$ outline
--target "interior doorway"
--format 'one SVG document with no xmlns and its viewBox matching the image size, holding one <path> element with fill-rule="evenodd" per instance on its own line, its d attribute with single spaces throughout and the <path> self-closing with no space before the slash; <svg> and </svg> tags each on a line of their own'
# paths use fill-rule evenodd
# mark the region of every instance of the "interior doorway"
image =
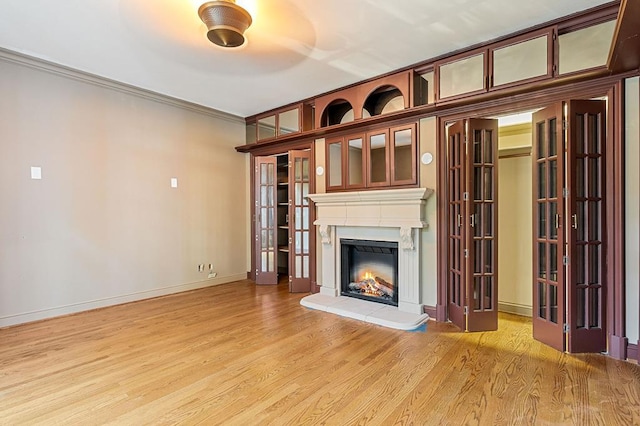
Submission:
<svg viewBox="0 0 640 426">
<path fill-rule="evenodd" d="M 446 123 L 447 181 L 447 302 L 449 319 L 466 332 L 497 329 L 497 311 L 504 311 L 532 317 L 535 338 L 559 350 L 574 352 L 600 352 L 606 350 L 606 270 L 606 211 L 605 204 L 606 100 L 559 102 L 540 110 L 489 120 L 466 118 Z"/>
</svg>

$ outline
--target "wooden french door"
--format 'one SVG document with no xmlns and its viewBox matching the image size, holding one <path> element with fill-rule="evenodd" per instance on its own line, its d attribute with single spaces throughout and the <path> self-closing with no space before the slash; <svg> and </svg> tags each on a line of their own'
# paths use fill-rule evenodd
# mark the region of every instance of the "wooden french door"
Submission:
<svg viewBox="0 0 640 426">
<path fill-rule="evenodd" d="M 289 151 L 289 190 L 290 194 L 289 207 L 290 226 L 289 241 L 289 280 L 290 292 L 309 292 L 311 284 L 311 258 L 310 258 L 312 239 L 310 228 L 311 211 L 308 197 L 310 190 L 310 151 Z"/>
<path fill-rule="evenodd" d="M 563 352 L 564 348 L 564 309 L 565 303 L 564 270 L 563 266 L 564 258 L 564 172 L 565 164 L 564 141 L 562 130 L 563 126 L 563 114 L 562 103 L 536 112 L 533 116 L 533 206 L 533 239 L 534 243 L 533 252 L 533 337 Z"/>
<path fill-rule="evenodd" d="M 571 101 L 566 104 L 566 117 L 563 116 L 563 104 L 558 104 L 535 113 L 533 117 L 534 183 L 534 228 L 533 329 L 535 338 L 561 351 L 578 352 L 598 352 L 606 350 L 605 318 L 606 262 L 605 232 L 606 228 L 605 183 L 606 101 Z"/>
<path fill-rule="evenodd" d="M 470 119 L 457 122 L 448 128 L 448 227 L 448 304 L 450 320 L 464 331 L 484 331 L 497 329 L 497 296 L 498 286 L 497 263 L 497 150 L 498 125 L 497 120 L 479 119 Z"/>
<path fill-rule="evenodd" d="M 277 162 L 276 157 L 255 157 L 255 208 L 254 212 L 255 228 L 255 261 L 256 265 L 255 276 L 256 284 L 278 284 L 277 267 L 277 227 L 276 218 Z"/>
</svg>

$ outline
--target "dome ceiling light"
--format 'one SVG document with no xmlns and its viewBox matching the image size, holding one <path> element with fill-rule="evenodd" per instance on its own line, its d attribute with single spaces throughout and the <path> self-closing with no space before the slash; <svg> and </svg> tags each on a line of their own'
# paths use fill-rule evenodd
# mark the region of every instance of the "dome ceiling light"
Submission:
<svg viewBox="0 0 640 426">
<path fill-rule="evenodd" d="M 245 43 L 244 31 L 252 24 L 251 15 L 243 8 L 236 4 L 235 0 L 220 0 L 206 2 L 199 7 L 198 14 L 202 21 L 206 24 L 208 29 L 207 36 L 210 41 L 215 44 L 222 47 L 238 47 Z"/>
</svg>

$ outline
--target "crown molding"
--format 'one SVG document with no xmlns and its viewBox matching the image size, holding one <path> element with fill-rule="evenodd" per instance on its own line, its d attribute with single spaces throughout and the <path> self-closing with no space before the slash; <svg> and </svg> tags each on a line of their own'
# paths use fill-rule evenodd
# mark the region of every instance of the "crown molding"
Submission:
<svg viewBox="0 0 640 426">
<path fill-rule="evenodd" d="M 245 120 L 241 117 L 214 109 L 155 92 L 86 72 L 22 53 L 0 47 L 0 60 L 73 80 L 89 84 L 94 86 L 112 90 L 144 99 L 202 114 L 218 119 L 240 124 L 245 125 Z"/>
</svg>

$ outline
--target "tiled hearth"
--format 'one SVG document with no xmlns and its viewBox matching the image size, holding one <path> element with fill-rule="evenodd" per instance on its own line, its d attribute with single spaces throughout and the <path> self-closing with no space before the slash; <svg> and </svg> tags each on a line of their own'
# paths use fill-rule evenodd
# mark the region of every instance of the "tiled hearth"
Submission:
<svg viewBox="0 0 640 426">
<path fill-rule="evenodd" d="M 322 242 L 322 248 L 318 255 L 321 271 L 320 293 L 303 298 L 301 303 L 305 306 L 389 327 L 407 330 L 417 328 L 428 319 L 421 302 L 420 266 L 421 252 L 419 233 L 421 229 L 427 226 L 425 219 L 425 202 L 434 191 L 425 188 L 405 189 L 319 194 L 313 194 L 309 196 L 315 203 L 317 210 L 317 219 L 314 223 L 318 228 Z M 398 242 L 398 307 L 389 306 L 374 302 L 349 298 L 340 295 L 341 271 L 340 239 L 347 239 Z"/>
</svg>

